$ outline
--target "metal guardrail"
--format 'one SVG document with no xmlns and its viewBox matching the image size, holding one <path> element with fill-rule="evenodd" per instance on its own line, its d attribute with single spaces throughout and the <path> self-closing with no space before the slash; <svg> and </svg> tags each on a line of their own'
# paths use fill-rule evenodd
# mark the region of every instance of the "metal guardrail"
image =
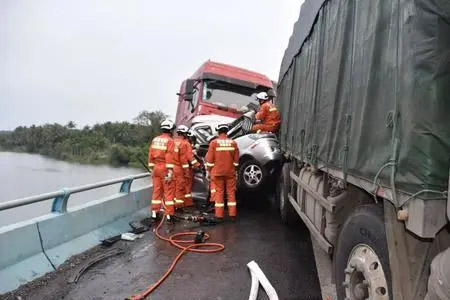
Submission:
<svg viewBox="0 0 450 300">
<path fill-rule="evenodd" d="M 29 197 L 22 198 L 2 203 L 0 203 L 0 211 L 44 201 L 51 199 L 54 199 L 51 210 L 52 212 L 65 213 L 67 210 L 67 203 L 70 196 L 72 194 L 95 189 L 119 183 L 122 183 L 120 189 L 120 193 L 129 193 L 130 191 L 133 180 L 147 177 L 151 176 L 149 172 L 115 179 L 99 182 L 82 186 L 69 188 L 64 188 L 59 191 L 52 192 Z"/>
</svg>

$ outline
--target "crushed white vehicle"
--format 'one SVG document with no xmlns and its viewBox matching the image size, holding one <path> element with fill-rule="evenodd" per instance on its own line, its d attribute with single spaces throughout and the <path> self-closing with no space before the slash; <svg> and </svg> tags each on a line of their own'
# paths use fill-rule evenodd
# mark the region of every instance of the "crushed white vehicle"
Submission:
<svg viewBox="0 0 450 300">
<path fill-rule="evenodd" d="M 283 158 L 276 135 L 271 133 L 251 133 L 251 129 L 255 118 L 255 108 L 253 107 L 240 117 L 234 120 L 226 117 L 218 116 L 208 116 L 200 121 L 195 122 L 190 129 L 196 140 L 196 153 L 202 159 L 206 154 L 209 142 L 217 135 L 216 128 L 219 123 L 229 123 L 230 129 L 227 135 L 237 142 L 240 152 L 240 161 L 237 181 L 239 190 L 252 192 L 260 190 L 268 180 L 274 176 L 280 168 L 282 164 Z M 197 172 L 195 176 L 193 192 L 195 198 L 206 199 L 208 196 L 208 184 L 207 180 L 202 172 Z"/>
</svg>

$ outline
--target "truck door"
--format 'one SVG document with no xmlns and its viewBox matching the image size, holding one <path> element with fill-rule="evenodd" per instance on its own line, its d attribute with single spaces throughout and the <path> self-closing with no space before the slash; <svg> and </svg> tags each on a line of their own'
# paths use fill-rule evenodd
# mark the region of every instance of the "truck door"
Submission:
<svg viewBox="0 0 450 300">
<path fill-rule="evenodd" d="M 181 117 L 181 124 L 191 125 L 193 118 L 198 114 L 199 98 L 201 86 L 201 82 L 200 81 L 194 86 L 195 88 L 194 89 L 192 101 L 184 101 L 182 98 L 183 106 L 183 113 Z"/>
<path fill-rule="evenodd" d="M 176 124 L 179 125 L 183 124 L 188 126 L 192 123 L 192 119 L 197 115 L 199 98 L 199 91 L 197 90 L 201 85 L 199 82 L 196 86 L 196 89 L 194 89 L 193 97 L 192 101 L 185 101 L 183 96 L 185 92 L 186 81 L 183 81 L 182 86 L 181 84 L 178 100 L 177 110 L 176 117 Z"/>
</svg>

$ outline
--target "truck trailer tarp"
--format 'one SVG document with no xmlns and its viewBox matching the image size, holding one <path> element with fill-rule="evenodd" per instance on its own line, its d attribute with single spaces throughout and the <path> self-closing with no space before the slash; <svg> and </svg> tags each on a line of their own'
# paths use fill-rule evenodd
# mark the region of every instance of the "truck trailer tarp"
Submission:
<svg viewBox="0 0 450 300">
<path fill-rule="evenodd" d="M 278 87 L 278 105 L 282 115 L 280 141 L 283 149 L 305 162 L 335 169 L 370 182 L 378 178 L 382 186 L 392 188 L 394 181 L 397 193 L 412 195 L 424 190 L 447 191 L 450 161 L 450 0 L 305 0 L 281 65 Z M 444 196 L 434 193 L 417 194 L 424 199 Z"/>
</svg>

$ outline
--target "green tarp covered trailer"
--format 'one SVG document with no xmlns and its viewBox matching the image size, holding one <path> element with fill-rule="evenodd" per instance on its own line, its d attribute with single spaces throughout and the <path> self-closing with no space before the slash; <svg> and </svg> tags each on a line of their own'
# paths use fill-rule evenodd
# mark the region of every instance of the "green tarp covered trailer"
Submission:
<svg viewBox="0 0 450 300">
<path fill-rule="evenodd" d="M 448 186 L 450 158 L 450 0 L 305 0 L 281 65 L 277 91 L 278 95 L 277 103 L 282 115 L 280 141 L 283 149 L 299 160 L 315 165 L 324 170 L 336 170 L 346 178 L 362 181 L 367 186 L 380 186 L 393 193 L 384 196 L 400 206 L 412 196 L 427 199 L 443 198 Z"/>
</svg>

